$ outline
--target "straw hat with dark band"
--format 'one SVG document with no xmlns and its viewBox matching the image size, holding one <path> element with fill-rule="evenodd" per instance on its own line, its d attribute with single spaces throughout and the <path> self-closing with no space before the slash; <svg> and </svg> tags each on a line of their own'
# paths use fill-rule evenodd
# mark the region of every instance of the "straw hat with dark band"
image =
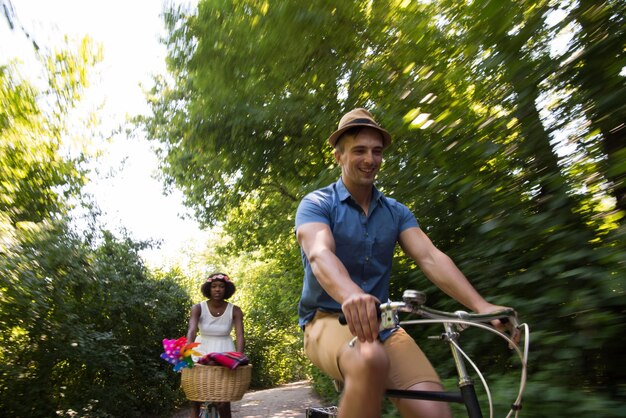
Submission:
<svg viewBox="0 0 626 418">
<path fill-rule="evenodd" d="M 390 145 L 391 141 L 391 137 L 389 133 L 378 125 L 369 111 L 363 108 L 357 108 L 346 113 L 340 120 L 338 128 L 328 139 L 329 144 L 334 148 L 340 136 L 346 131 L 354 127 L 368 127 L 376 129 L 383 135 L 383 149 Z"/>
</svg>

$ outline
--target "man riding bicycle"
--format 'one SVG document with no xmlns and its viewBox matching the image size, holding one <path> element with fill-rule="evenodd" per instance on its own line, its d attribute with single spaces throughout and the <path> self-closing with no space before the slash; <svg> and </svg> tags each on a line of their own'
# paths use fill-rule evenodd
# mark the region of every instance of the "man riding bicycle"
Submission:
<svg viewBox="0 0 626 418">
<path fill-rule="evenodd" d="M 393 255 L 396 243 L 417 263 L 427 277 L 444 292 L 468 308 L 479 313 L 487 313 L 504 308 L 489 303 L 476 291 L 450 258 L 435 247 L 419 226 L 415 217 L 405 205 L 383 195 L 373 184 L 383 158 L 383 150 L 391 144 L 390 134 L 378 125 L 366 109 L 358 108 L 347 113 L 341 118 L 338 128 L 328 139 L 341 170 L 341 177 L 337 182 L 309 194 L 302 199 L 296 214 L 296 236 L 301 249 L 304 268 L 303 290 L 299 304 L 299 324 L 304 330 L 305 353 L 313 363 L 331 377 L 344 382 L 344 390 L 339 406 L 339 417 L 379 417 L 385 388 L 420 390 L 442 390 L 440 379 L 431 364 L 412 338 L 401 328 L 379 333 L 379 319 L 376 312 L 376 305 L 387 300 Z M 392 399 L 403 417 L 450 417 L 449 405 L 441 402 L 405 399 Z M 341 325 L 336 318 L 342 310 L 346 318 L 348 327 Z M 347 344 L 355 335 L 359 341 L 352 347 Z"/>
</svg>

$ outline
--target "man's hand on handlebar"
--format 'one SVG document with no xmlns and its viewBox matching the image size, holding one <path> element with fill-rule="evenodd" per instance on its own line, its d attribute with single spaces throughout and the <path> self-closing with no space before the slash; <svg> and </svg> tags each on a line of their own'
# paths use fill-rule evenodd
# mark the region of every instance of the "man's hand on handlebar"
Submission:
<svg viewBox="0 0 626 418">
<path fill-rule="evenodd" d="M 520 339 L 520 331 L 517 327 L 516 321 L 504 320 L 495 320 L 490 322 L 498 331 L 503 332 L 507 332 L 515 343 L 518 344 Z M 482 314 L 487 314 L 502 310 L 511 309 L 513 308 L 501 306 L 496 305 L 488 304 L 481 308 L 477 313 Z"/>
<path fill-rule="evenodd" d="M 381 303 L 377 298 L 368 294 L 362 293 L 353 295 L 344 301 L 342 305 L 342 310 L 348 325 L 351 334 L 357 337 L 360 342 L 372 342 L 376 340 L 378 336 L 380 319 L 377 313 L 377 305 Z"/>
</svg>

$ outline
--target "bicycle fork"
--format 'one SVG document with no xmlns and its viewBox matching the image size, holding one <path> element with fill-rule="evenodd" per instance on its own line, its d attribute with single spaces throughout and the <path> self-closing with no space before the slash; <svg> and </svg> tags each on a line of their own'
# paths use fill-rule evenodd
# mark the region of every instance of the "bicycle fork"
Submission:
<svg viewBox="0 0 626 418">
<path fill-rule="evenodd" d="M 483 417 L 475 390 L 473 380 L 468 373 L 462 356 L 456 345 L 458 342 L 459 333 L 454 331 L 451 323 L 444 323 L 445 333 L 441 336 L 448 344 L 451 350 L 458 376 L 458 386 L 469 417 L 470 418 L 483 418 Z"/>
</svg>

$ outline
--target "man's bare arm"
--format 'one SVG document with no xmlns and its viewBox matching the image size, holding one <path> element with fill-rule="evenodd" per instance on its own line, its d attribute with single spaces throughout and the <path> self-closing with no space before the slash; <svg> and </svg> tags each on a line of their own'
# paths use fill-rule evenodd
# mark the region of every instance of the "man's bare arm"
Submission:
<svg viewBox="0 0 626 418">
<path fill-rule="evenodd" d="M 425 233 L 419 228 L 409 228 L 401 233 L 399 241 L 405 253 L 417 263 L 427 277 L 444 292 L 468 308 L 476 312 L 483 312 L 496 310 L 493 305 L 487 302 L 474 288 L 448 255 L 437 249 Z"/>
<path fill-rule="evenodd" d="M 324 290 L 335 300 L 340 303 L 351 333 L 358 337 L 360 341 L 373 341 L 377 338 L 378 330 L 378 320 L 375 306 L 379 301 L 373 296 L 366 293 L 352 281 L 346 268 L 335 254 L 335 242 L 330 228 L 325 223 L 308 223 L 298 227 L 296 235 L 299 243 L 311 265 L 313 273 Z"/>
</svg>

